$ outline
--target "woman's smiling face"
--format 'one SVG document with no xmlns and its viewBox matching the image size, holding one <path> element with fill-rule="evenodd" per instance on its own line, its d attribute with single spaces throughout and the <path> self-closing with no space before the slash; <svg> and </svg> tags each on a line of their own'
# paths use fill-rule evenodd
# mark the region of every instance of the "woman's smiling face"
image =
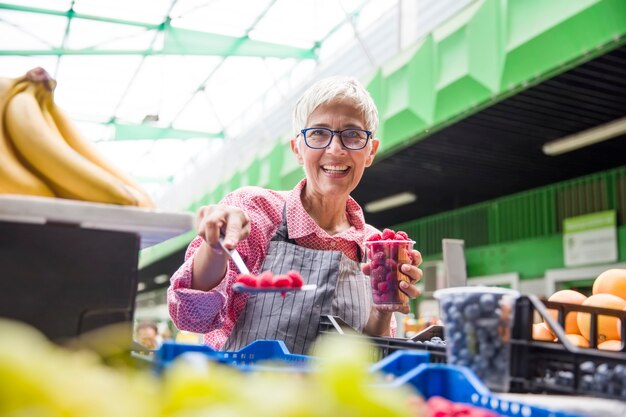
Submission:
<svg viewBox="0 0 626 417">
<path fill-rule="evenodd" d="M 338 136 L 334 135 L 330 145 L 323 149 L 312 149 L 306 146 L 301 134 L 291 141 L 291 146 L 300 164 L 304 166 L 307 182 L 307 192 L 324 196 L 340 197 L 349 195 L 356 187 L 361 179 L 365 168 L 370 166 L 373 160 L 379 144 L 378 139 L 370 138 L 365 148 L 358 150 L 351 150 L 343 147 Z M 342 130 L 351 128 L 366 129 L 362 114 L 352 100 L 337 100 L 318 106 L 309 116 L 306 127 L 321 127 L 333 130 Z"/>
</svg>

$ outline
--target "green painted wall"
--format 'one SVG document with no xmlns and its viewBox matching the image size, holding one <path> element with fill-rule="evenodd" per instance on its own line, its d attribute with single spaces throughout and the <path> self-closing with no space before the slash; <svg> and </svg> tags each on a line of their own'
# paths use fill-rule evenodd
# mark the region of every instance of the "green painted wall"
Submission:
<svg viewBox="0 0 626 417">
<path fill-rule="evenodd" d="M 559 234 L 553 236 L 516 241 L 508 243 L 491 245 L 483 247 L 470 248 L 465 251 L 469 277 L 499 274 L 519 271 L 521 279 L 542 277 L 547 269 L 565 268 L 563 257 L 563 236 Z M 618 227 L 618 262 L 626 262 L 626 226 Z M 426 259 L 441 259 L 441 255 L 439 254 Z"/>
<path fill-rule="evenodd" d="M 425 260 L 441 260 L 441 239 L 446 238 L 465 239 L 466 256 L 469 276 L 478 276 L 498 274 L 509 272 L 519 272 L 522 279 L 543 276 L 546 269 L 564 268 L 561 230 L 564 218 L 609 210 L 615 211 L 618 225 L 618 261 L 626 261 L 626 166 L 574 179 L 463 208 L 396 225 L 393 229 L 406 231 L 416 242 L 416 248 L 422 252 Z"/>
</svg>

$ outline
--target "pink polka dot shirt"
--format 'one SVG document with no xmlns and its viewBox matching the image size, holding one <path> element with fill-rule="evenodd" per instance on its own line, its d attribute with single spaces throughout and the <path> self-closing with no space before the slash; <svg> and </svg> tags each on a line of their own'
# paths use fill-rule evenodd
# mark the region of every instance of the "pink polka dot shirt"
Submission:
<svg viewBox="0 0 626 417">
<path fill-rule="evenodd" d="M 238 207 L 244 210 L 250 218 L 250 235 L 244 240 L 238 243 L 237 248 L 252 274 L 259 274 L 271 239 L 281 223 L 285 203 L 289 236 L 300 246 L 321 250 L 339 250 L 353 260 L 359 261 L 359 252 L 364 253 L 364 241 L 371 235 L 379 231 L 365 222 L 361 207 L 350 197 L 347 202 L 346 211 L 351 228 L 331 236 L 318 225 L 305 210 L 300 197 L 306 182 L 304 178 L 292 191 L 276 191 L 255 187 L 244 187 L 227 195 L 220 204 Z M 204 342 L 215 349 L 220 349 L 228 338 L 240 314 L 244 309 L 247 299 L 247 294 L 234 292 L 231 287 L 239 272 L 230 260 L 225 277 L 218 286 L 209 291 L 191 289 L 194 254 L 201 244 L 203 240 L 198 236 L 190 244 L 186 252 L 184 263 L 172 277 L 168 293 L 168 306 L 170 315 L 174 323 L 179 329 L 204 334 Z"/>
</svg>

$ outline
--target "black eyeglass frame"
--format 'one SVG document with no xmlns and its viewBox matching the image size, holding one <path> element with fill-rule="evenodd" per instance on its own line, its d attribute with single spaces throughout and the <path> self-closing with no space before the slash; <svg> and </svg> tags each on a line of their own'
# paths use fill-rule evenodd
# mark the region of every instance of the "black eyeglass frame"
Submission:
<svg viewBox="0 0 626 417">
<path fill-rule="evenodd" d="M 300 131 L 304 139 L 306 146 L 312 149 L 324 149 L 328 147 L 332 142 L 333 137 L 337 135 L 343 147 L 350 150 L 360 150 L 366 147 L 372 135 L 372 132 L 364 129 L 350 128 L 342 130 L 334 130 L 326 128 L 318 127 L 313 127 L 311 128 L 305 128 Z M 332 133 L 326 145 L 321 147 L 317 147 L 311 146 L 308 142 L 306 133 L 312 130 L 322 130 L 327 131 Z M 344 142 L 342 134 L 346 131 L 356 131 L 365 132 L 367 135 L 365 142 L 361 147 L 356 148 L 347 146 Z"/>
</svg>

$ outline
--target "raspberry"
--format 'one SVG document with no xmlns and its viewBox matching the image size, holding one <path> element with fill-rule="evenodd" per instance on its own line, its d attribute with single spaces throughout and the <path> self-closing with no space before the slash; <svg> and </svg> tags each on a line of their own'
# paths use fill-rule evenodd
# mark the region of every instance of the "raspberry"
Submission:
<svg viewBox="0 0 626 417">
<path fill-rule="evenodd" d="M 237 277 L 236 282 L 244 285 L 250 287 L 256 287 L 257 285 L 257 281 L 255 277 L 253 275 L 249 274 L 242 274 Z"/>
<path fill-rule="evenodd" d="M 273 285 L 273 273 L 270 271 L 266 271 L 259 275 L 258 278 L 258 286 L 264 288 L 272 287 Z"/>
<path fill-rule="evenodd" d="M 409 238 L 407 234 L 403 231 L 399 231 L 395 233 L 394 240 L 409 240 Z"/>
<path fill-rule="evenodd" d="M 289 287 L 292 283 L 292 278 L 286 275 L 278 275 L 274 277 L 272 282 L 273 286 L 278 288 Z"/>
<path fill-rule="evenodd" d="M 388 269 L 392 271 L 394 271 L 397 269 L 398 265 L 398 264 L 395 260 L 391 259 L 387 259 L 385 264 Z"/>
<path fill-rule="evenodd" d="M 389 286 L 388 282 L 383 281 L 378 283 L 377 288 L 381 293 L 387 293 L 389 290 Z"/>
<path fill-rule="evenodd" d="M 383 281 L 385 276 L 385 270 L 384 266 L 380 265 L 379 265 L 371 271 L 371 275 L 373 280 L 378 281 Z"/>
<path fill-rule="evenodd" d="M 400 245 L 398 244 L 390 244 L 389 247 L 389 253 L 388 257 L 394 259 L 398 259 L 398 250 Z"/>
<path fill-rule="evenodd" d="M 393 282 L 397 281 L 397 275 L 396 271 L 391 271 L 389 272 L 388 272 L 385 278 L 386 281 L 389 282 Z"/>
<path fill-rule="evenodd" d="M 366 241 L 378 241 L 382 238 L 380 233 L 376 233 L 368 237 Z"/>
<path fill-rule="evenodd" d="M 452 402 L 442 397 L 437 396 L 433 396 L 428 400 L 427 405 L 429 411 L 429 415 L 445 417 L 452 417 L 456 415 L 453 413 Z"/>
<path fill-rule="evenodd" d="M 393 240 L 395 236 L 396 233 L 393 230 L 389 229 L 384 229 L 382 233 L 382 240 Z"/>
<path fill-rule="evenodd" d="M 384 252 L 380 251 L 381 252 L 375 252 L 372 258 L 372 263 L 376 265 L 383 265 L 385 262 L 386 257 L 385 256 Z"/>
<path fill-rule="evenodd" d="M 384 303 L 391 302 L 393 299 L 393 294 L 392 294 L 389 292 L 385 293 L 381 293 L 381 294 L 379 297 L 379 303 Z"/>
<path fill-rule="evenodd" d="M 302 287 L 304 282 L 303 278 L 299 272 L 294 270 L 291 270 L 287 272 L 287 276 L 292 279 L 291 280 L 291 285 L 289 285 L 293 288 L 298 288 Z"/>
<path fill-rule="evenodd" d="M 373 254 L 384 250 L 384 245 L 380 243 L 372 243 L 368 245 L 371 251 L 372 252 L 368 254 L 369 257 L 373 257 Z"/>
</svg>

